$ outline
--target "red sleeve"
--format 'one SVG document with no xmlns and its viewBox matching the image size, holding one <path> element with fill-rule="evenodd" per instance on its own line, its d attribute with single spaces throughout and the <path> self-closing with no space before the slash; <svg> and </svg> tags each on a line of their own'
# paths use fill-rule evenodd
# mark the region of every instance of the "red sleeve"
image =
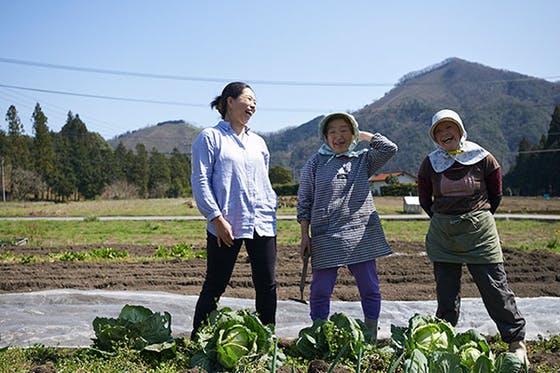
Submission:
<svg viewBox="0 0 560 373">
<path fill-rule="evenodd" d="M 501 168 L 498 168 L 486 176 L 485 180 L 488 193 L 490 198 L 498 196 L 502 196 L 502 181 Z"/>
<path fill-rule="evenodd" d="M 433 203 L 432 195 L 433 193 L 433 188 L 431 180 L 427 171 L 428 167 L 432 167 L 431 166 L 427 157 L 420 167 L 418 175 L 418 191 L 419 201 L 422 208 L 430 217 L 434 214 L 431 210 L 431 207 Z M 428 162 L 428 164 L 425 163 Z"/>
</svg>

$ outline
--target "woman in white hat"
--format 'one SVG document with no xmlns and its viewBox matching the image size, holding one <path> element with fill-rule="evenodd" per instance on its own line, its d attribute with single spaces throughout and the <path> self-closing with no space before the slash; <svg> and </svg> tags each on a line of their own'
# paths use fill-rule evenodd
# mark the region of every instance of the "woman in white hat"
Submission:
<svg viewBox="0 0 560 373">
<path fill-rule="evenodd" d="M 528 363 L 524 341 L 526 320 L 521 316 L 516 305 L 514 294 L 508 285 L 503 263 L 503 256 L 499 238 L 493 215 L 500 203 L 502 194 L 502 182 L 500 165 L 492 154 L 477 144 L 466 140 L 467 134 L 458 113 L 444 108 L 433 116 L 429 134 L 436 148 L 422 162 L 418 175 L 418 190 L 420 203 L 424 211 L 431 217 L 430 226 L 426 236 L 426 250 L 434 269 L 438 305 L 436 316 L 456 325 L 459 319 L 462 264 L 466 264 L 479 290 L 486 309 L 498 328 L 502 339 L 510 345 L 510 351 L 515 352 L 522 362 Z"/>
<path fill-rule="evenodd" d="M 347 266 L 355 278 L 359 291 L 366 324 L 375 341 L 377 334 L 377 325 L 380 312 L 381 298 L 376 267 L 376 258 L 391 254 L 391 250 L 385 238 L 378 215 L 375 208 L 368 179 L 396 153 L 397 145 L 378 133 L 374 134 L 358 130 L 358 124 L 352 115 L 345 113 L 334 113 L 326 116 L 319 125 L 319 134 L 323 141 L 323 145 L 307 162 L 302 169 L 298 194 L 297 216 L 301 226 L 301 257 L 311 256 L 312 274 L 310 301 L 310 315 L 312 320 L 328 318 L 330 310 L 330 300 L 336 280 L 338 267 Z M 357 151 L 357 141 L 368 141 L 368 146 Z"/>
</svg>

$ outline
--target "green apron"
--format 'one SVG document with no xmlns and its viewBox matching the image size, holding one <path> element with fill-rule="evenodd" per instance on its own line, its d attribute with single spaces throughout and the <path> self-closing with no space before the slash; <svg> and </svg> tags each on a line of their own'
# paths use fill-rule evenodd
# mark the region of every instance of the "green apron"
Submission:
<svg viewBox="0 0 560 373">
<path fill-rule="evenodd" d="M 498 233 L 493 216 L 488 210 L 481 210 L 458 215 L 447 215 L 435 213 L 431 219 L 430 225 L 425 241 L 427 254 L 432 262 L 480 264 L 499 263 L 504 262 Z"/>
</svg>

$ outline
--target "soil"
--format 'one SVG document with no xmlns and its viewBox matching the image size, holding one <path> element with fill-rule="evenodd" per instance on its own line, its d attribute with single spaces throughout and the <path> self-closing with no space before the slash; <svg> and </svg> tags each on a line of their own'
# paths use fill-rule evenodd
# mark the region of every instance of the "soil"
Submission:
<svg viewBox="0 0 560 373">
<path fill-rule="evenodd" d="M 186 261 L 176 259 L 168 260 L 82 262 L 76 261 L 60 261 L 29 263 L 0 262 L 0 293 L 26 292 L 59 288 L 124 290 L 166 291 L 184 295 L 198 295 L 205 275 L 206 259 L 193 259 Z M 390 242 L 395 254 L 378 260 L 378 272 L 383 300 L 435 300 L 434 283 L 431 264 L 424 252 L 423 244 L 402 241 Z M 503 247 L 509 286 L 518 297 L 560 296 L 560 255 L 544 251 L 530 252 Z M 300 299 L 299 287 L 302 263 L 298 253 L 298 246 L 278 247 L 277 274 L 278 300 Z M 242 250 L 229 286 L 223 296 L 229 297 L 254 298 L 250 269 L 245 251 Z M 346 268 L 341 267 L 332 300 L 347 301 L 359 301 L 359 295 L 353 278 Z M 19 255 L 40 256 L 55 252 L 85 251 L 98 246 L 78 246 L 55 248 L 47 247 L 5 246 L 0 248 L 0 253 L 11 252 Z M 536 367 L 560 367 L 558 352 L 529 354 L 532 365 L 531 372 Z M 127 251 L 129 257 L 152 257 L 156 246 L 113 246 L 115 250 Z M 465 267 L 461 292 L 463 297 L 478 297 L 479 293 Z M 304 297 L 309 295 L 309 274 Z"/>
<path fill-rule="evenodd" d="M 61 261 L 30 263 L 0 262 L 0 293 L 25 292 L 59 288 L 125 290 L 166 291 L 184 295 L 198 295 L 205 275 L 206 259 L 193 259 L 186 261 L 176 259 L 170 260 L 81 262 L 77 261 Z M 435 300 L 434 283 L 431 264 L 424 252 L 423 244 L 398 241 L 390 243 L 395 254 L 378 260 L 378 272 L 383 300 Z M 560 296 L 560 255 L 544 251 L 528 252 L 504 247 L 505 265 L 510 286 L 518 297 Z M 277 275 L 278 299 L 283 300 L 300 297 L 299 287 L 302 264 L 297 246 L 278 247 Z M 241 250 L 229 287 L 223 296 L 229 297 L 254 298 L 250 269 L 245 251 Z M 359 294 L 353 278 L 346 268 L 341 267 L 332 300 L 347 301 L 359 301 Z M 47 247 L 6 246 L 0 248 L 0 253 L 11 252 L 20 255 L 41 256 L 56 252 L 75 251 L 87 251 L 94 246 L 78 246 L 57 248 Z M 115 250 L 127 251 L 129 257 L 152 257 L 156 246 L 113 246 Z M 479 293 L 464 266 L 462 297 L 478 297 Z M 305 296 L 308 296 L 310 277 L 308 273 Z"/>
</svg>

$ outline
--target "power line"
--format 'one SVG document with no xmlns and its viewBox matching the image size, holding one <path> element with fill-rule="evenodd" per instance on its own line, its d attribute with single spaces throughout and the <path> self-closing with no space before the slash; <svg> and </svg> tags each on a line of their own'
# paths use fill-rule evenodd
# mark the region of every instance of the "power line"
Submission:
<svg viewBox="0 0 560 373">
<path fill-rule="evenodd" d="M 160 74 L 108 69 L 72 66 L 31 61 L 0 57 L 0 63 L 6 63 L 39 67 L 53 69 L 114 75 L 125 76 L 130 76 L 146 78 L 170 80 L 194 81 L 203 82 L 226 83 L 238 79 L 226 78 L 216 78 L 187 76 Z M 319 82 L 290 81 L 272 80 L 261 80 L 247 79 L 255 84 L 292 86 L 337 87 L 392 87 L 399 84 L 391 83 L 369 82 L 332 82 L 327 81 Z M 559 79 L 560 76 L 549 76 L 551 77 L 538 78 L 526 77 L 513 79 L 495 80 L 483 81 L 486 83 L 495 83 L 519 81 L 525 81 L 545 79 Z M 415 85 L 430 85 L 438 83 L 420 83 L 416 82 Z M 467 83 L 474 83 L 470 81 Z"/>
<path fill-rule="evenodd" d="M 199 107 L 206 106 L 208 105 L 196 104 L 191 104 L 182 102 L 170 101 L 166 101 L 147 99 L 132 98 L 126 97 L 121 97 L 101 95 L 97 95 L 64 91 L 52 90 L 36 88 L 0 84 L 0 87 L 31 91 L 54 94 L 67 95 L 81 97 L 93 98 L 110 100 L 143 103 L 164 104 L 169 105 L 192 106 Z"/>
<path fill-rule="evenodd" d="M 143 103 L 169 105 L 193 107 L 209 107 L 209 104 L 196 104 L 183 102 L 147 99 L 101 95 L 98 95 L 55 90 L 9 85 L 0 83 L 0 87 L 37 92 L 62 95 L 110 100 Z M 259 111 L 269 111 L 292 112 L 321 112 L 325 109 L 297 108 L 265 108 L 259 107 Z"/>
<path fill-rule="evenodd" d="M 0 57 L 0 62 L 21 65 L 33 66 L 54 69 L 115 75 L 170 80 L 194 81 L 203 82 L 227 83 L 238 79 L 226 78 L 219 78 L 199 77 L 161 74 L 137 72 L 118 70 L 83 67 L 71 66 L 21 60 Z M 313 82 L 291 81 L 257 80 L 249 79 L 253 84 L 274 85 L 297 86 L 316 86 L 320 87 L 329 86 L 345 86 L 368 87 L 375 86 L 379 87 L 388 86 L 394 86 L 394 83 L 369 83 L 347 82 Z"/>
</svg>

